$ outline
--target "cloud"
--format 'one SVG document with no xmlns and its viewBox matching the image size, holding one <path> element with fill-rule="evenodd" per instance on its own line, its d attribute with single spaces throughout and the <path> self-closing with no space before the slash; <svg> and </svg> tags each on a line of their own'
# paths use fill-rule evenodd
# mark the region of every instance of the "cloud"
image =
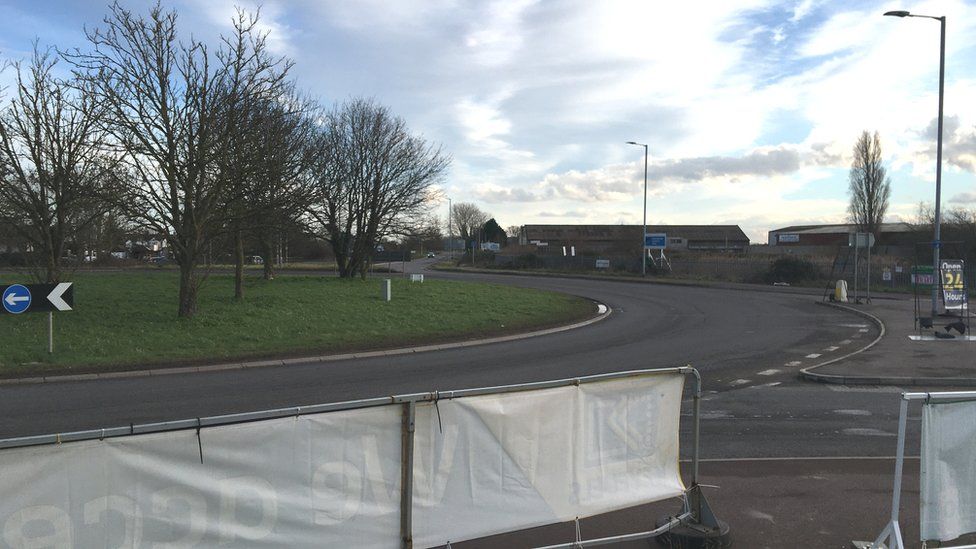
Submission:
<svg viewBox="0 0 976 549">
<path fill-rule="evenodd" d="M 294 36 L 298 31 L 283 21 L 286 17 L 283 7 L 276 3 L 262 3 L 251 0 L 211 0 L 201 5 L 212 23 L 228 30 L 236 16 L 238 9 L 242 9 L 249 15 L 260 15 L 256 29 L 259 33 L 266 36 L 266 44 L 269 52 L 276 55 L 293 57 L 297 52 L 292 42 Z"/>
<path fill-rule="evenodd" d="M 943 123 L 943 160 L 946 165 L 953 166 L 969 172 L 976 173 L 976 126 L 965 127 L 961 124 L 959 116 L 954 115 L 945 117 Z M 920 137 L 924 139 L 926 144 L 922 149 L 919 155 L 924 162 L 934 160 L 937 156 L 938 120 L 936 116 L 923 131 L 919 132 Z"/>
<path fill-rule="evenodd" d="M 736 183 L 744 179 L 765 179 L 793 174 L 806 167 L 832 167 L 843 166 L 843 158 L 836 145 L 819 143 L 805 148 L 786 146 L 756 149 L 742 156 L 718 156 L 655 160 L 648 166 L 648 183 L 650 192 L 656 195 L 678 191 L 688 184 L 721 180 L 726 183 Z M 584 171 L 576 170 L 546 174 L 539 183 L 528 188 L 507 188 L 496 186 L 481 187 L 478 194 L 484 200 L 492 202 L 530 202 L 559 199 L 589 203 L 629 201 L 641 194 L 643 189 L 643 162 L 604 166 L 598 169 Z"/>
<path fill-rule="evenodd" d="M 949 201 L 953 203 L 966 204 L 976 204 L 976 192 L 964 192 L 955 195 L 951 197 Z"/>
<path fill-rule="evenodd" d="M 795 148 L 779 147 L 772 149 L 757 150 L 740 157 L 717 156 L 667 160 L 655 163 L 654 167 L 649 169 L 649 178 L 658 179 L 689 181 L 699 181 L 710 178 L 723 177 L 735 178 L 740 176 L 751 175 L 767 176 L 792 173 L 800 169 L 801 159 L 800 153 Z"/>
<path fill-rule="evenodd" d="M 559 212 L 552 212 L 544 211 L 537 214 L 538 217 L 547 218 L 568 218 L 575 219 L 587 217 L 587 212 L 582 210 L 571 210 L 573 211 Z"/>
</svg>

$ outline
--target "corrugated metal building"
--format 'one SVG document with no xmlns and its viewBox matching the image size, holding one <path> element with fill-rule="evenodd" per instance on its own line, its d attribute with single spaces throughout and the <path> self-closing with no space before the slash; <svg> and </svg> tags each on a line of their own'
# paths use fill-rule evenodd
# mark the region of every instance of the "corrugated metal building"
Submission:
<svg viewBox="0 0 976 549">
<path fill-rule="evenodd" d="M 536 244 L 539 248 L 571 246 L 576 248 L 577 253 L 632 254 L 639 253 L 642 240 L 642 225 L 523 225 L 520 236 L 520 245 Z M 647 225 L 647 233 L 663 233 L 667 235 L 668 250 L 745 252 L 749 245 L 749 239 L 738 225 Z"/>
</svg>

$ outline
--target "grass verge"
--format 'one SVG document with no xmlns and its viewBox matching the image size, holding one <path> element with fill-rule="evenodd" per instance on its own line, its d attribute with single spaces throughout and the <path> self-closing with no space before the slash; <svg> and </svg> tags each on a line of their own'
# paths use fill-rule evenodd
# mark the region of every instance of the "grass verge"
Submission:
<svg viewBox="0 0 976 549">
<path fill-rule="evenodd" d="M 55 354 L 47 354 L 47 314 L 0 315 L 0 377 L 61 373 L 78 373 L 177 365 L 223 362 L 232 359 L 292 356 L 406 346 L 493 336 L 564 324 L 591 316 L 595 312 L 591 301 L 573 296 L 508 286 L 432 280 L 416 284 L 400 278 L 393 279 L 392 302 L 382 302 L 378 279 L 363 281 L 317 276 L 284 276 L 272 281 L 247 277 L 244 301 L 233 301 L 233 280 L 231 276 L 212 275 L 201 290 L 198 315 L 189 321 L 176 319 L 177 275 L 164 272 L 84 274 L 75 278 L 75 310 L 54 315 Z M 0 280 L 4 284 L 18 282 L 5 274 Z"/>
</svg>

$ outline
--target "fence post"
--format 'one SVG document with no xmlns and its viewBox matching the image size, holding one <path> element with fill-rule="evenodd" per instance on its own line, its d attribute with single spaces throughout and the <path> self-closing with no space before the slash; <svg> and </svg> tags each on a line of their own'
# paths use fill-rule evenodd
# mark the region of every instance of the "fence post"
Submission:
<svg viewBox="0 0 976 549">
<path fill-rule="evenodd" d="M 412 534 L 412 519 L 413 465 L 415 422 L 416 403 L 413 401 L 402 404 L 401 458 L 401 548 L 406 549 L 412 549 L 413 545 Z"/>
</svg>

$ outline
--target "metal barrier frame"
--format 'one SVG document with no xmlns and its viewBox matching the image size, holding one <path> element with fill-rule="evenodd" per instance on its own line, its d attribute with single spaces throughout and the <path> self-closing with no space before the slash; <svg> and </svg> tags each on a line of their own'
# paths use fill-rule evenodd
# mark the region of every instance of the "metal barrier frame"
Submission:
<svg viewBox="0 0 976 549">
<path fill-rule="evenodd" d="M 306 406 L 302 406 L 109 428 L 11 438 L 0 440 L 0 450 L 27 447 L 164 432 L 197 429 L 337 411 L 359 409 L 398 404 L 402 404 L 401 457 L 401 546 L 405 549 L 412 549 L 413 458 L 416 404 L 426 402 L 481 395 L 512 393 L 532 390 L 571 386 L 601 381 L 653 375 L 680 374 L 693 377 L 693 445 L 691 483 L 683 496 L 683 510 L 679 515 L 670 518 L 669 523 L 650 531 L 589 540 L 577 540 L 570 543 L 550 546 L 546 549 L 588 547 L 648 538 L 664 533 L 681 523 L 701 524 L 707 527 L 716 527 L 715 518 L 701 492 L 698 479 L 700 429 L 700 405 L 702 393 L 702 381 L 699 372 L 691 366 L 635 370 L 545 381 L 459 390 L 424 392 Z"/>
<path fill-rule="evenodd" d="M 928 402 L 940 401 L 947 402 L 963 402 L 976 400 L 976 391 L 948 391 L 946 392 L 906 392 L 902 393 L 899 416 L 895 471 L 892 500 L 891 516 L 888 523 L 873 543 L 865 544 L 854 542 L 856 546 L 866 549 L 882 549 L 886 540 L 890 544 L 888 549 L 906 549 L 902 536 L 899 521 L 899 515 L 906 432 L 908 408 L 910 401 L 921 400 Z M 944 549 L 976 549 L 976 545 L 969 545 L 947 547 Z M 924 546 L 925 540 L 921 540 Z"/>
</svg>

